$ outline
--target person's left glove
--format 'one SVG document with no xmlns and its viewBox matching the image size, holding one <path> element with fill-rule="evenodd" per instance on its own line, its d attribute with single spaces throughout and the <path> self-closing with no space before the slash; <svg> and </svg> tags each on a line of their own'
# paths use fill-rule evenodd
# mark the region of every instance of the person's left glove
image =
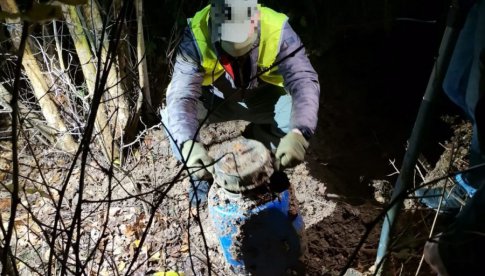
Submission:
<svg viewBox="0 0 485 276">
<path fill-rule="evenodd" d="M 213 158 L 209 156 L 207 151 L 202 144 L 193 140 L 189 140 L 183 143 L 181 151 L 183 157 L 190 172 L 195 179 L 205 179 L 212 178 L 213 169 Z"/>
<path fill-rule="evenodd" d="M 297 165 L 303 161 L 306 153 L 309 143 L 302 134 L 292 131 L 291 131 L 281 139 L 276 151 L 275 158 L 275 170 L 282 170 L 289 167 L 293 167 Z"/>
</svg>

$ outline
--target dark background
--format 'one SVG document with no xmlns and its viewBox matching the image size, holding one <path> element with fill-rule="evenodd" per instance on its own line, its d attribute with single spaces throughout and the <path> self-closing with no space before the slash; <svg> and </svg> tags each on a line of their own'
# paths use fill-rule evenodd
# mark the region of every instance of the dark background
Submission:
<svg viewBox="0 0 485 276">
<path fill-rule="evenodd" d="M 390 165 L 391 159 L 399 166 L 434 62 L 445 25 L 449 2 L 434 0 L 429 1 L 375 0 L 314 1 L 310 0 L 293 1 L 267 0 L 260 3 L 288 15 L 292 26 L 302 39 L 313 65 L 319 74 L 322 93 L 318 129 L 312 141 L 310 153 L 307 157 L 313 176 L 325 181 L 331 179 L 335 187 L 329 187 L 330 191 L 353 198 L 366 198 L 370 193 L 369 183 L 373 179 L 386 179 L 393 182 L 396 176 L 387 176 L 395 171 Z M 207 1 L 165 1 L 145 1 L 145 21 L 148 44 L 148 55 L 153 97 L 158 102 L 163 102 L 165 89 L 170 79 L 170 56 L 186 23 L 186 19 L 206 5 Z M 443 114 L 457 114 L 457 110 L 443 95 L 436 104 L 436 115 L 424 144 L 424 154 L 431 163 L 435 162 L 442 150 L 437 143 L 451 135 L 449 127 L 438 118 Z"/>
</svg>

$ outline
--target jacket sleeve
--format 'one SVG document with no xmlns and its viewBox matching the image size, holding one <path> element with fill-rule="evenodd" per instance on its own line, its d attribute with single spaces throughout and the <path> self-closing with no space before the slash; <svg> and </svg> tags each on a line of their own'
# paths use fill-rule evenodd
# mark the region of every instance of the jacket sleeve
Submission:
<svg viewBox="0 0 485 276">
<path fill-rule="evenodd" d="M 182 40 L 178 47 L 172 78 L 167 90 L 167 102 L 168 126 L 166 126 L 178 146 L 181 146 L 183 142 L 192 139 L 199 139 L 195 136 L 199 123 L 197 117 L 197 104 L 201 93 L 201 89 L 204 73 L 200 65 L 200 59 L 193 35 L 188 26 L 184 32 Z"/>
<path fill-rule="evenodd" d="M 300 50 L 293 56 L 288 56 L 303 44 L 301 40 L 291 27 L 286 21 L 282 34 L 279 53 L 276 60 L 281 60 L 288 57 L 278 65 L 278 69 L 284 80 L 284 86 L 291 96 L 292 100 L 291 128 L 308 128 L 314 133 L 317 124 L 319 103 L 320 87 L 317 74 L 311 64 L 307 56 L 304 48 Z"/>
</svg>

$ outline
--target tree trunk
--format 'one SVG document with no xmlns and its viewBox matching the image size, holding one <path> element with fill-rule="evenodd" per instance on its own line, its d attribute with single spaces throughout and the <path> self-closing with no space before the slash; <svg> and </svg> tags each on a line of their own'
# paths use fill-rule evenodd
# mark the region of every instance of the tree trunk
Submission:
<svg viewBox="0 0 485 276">
<path fill-rule="evenodd" d="M 126 130 L 125 142 L 130 143 L 135 139 L 139 120 L 143 103 L 144 101 L 148 107 L 152 106 L 151 96 L 149 87 L 148 70 L 147 68 L 146 51 L 144 40 L 143 23 L 142 17 L 143 13 L 143 2 L 140 0 L 136 0 L 135 4 L 137 17 L 137 56 L 138 72 L 139 86 L 137 90 L 139 91 L 137 100 L 135 108 L 133 115 L 130 119 L 129 124 Z"/>
<path fill-rule="evenodd" d="M 77 144 L 69 133 L 57 106 L 51 98 L 49 94 L 49 87 L 42 73 L 42 70 L 33 54 L 29 44 L 27 44 L 25 50 L 22 62 L 25 72 L 32 86 L 33 92 L 39 103 L 42 113 L 47 121 L 47 125 L 57 131 L 59 135 L 55 144 L 56 147 L 68 152 L 74 152 L 78 146 Z M 3 11 L 14 13 L 18 13 L 18 8 L 14 0 L 1 0 L 0 5 Z M 15 46 L 18 48 L 20 35 L 18 30 L 13 29 L 11 35 L 12 40 Z M 20 20 L 7 19 L 7 23 L 14 24 L 19 24 Z"/>
<path fill-rule="evenodd" d="M 30 108 L 29 108 L 20 102 L 18 103 L 19 113 L 23 118 L 24 123 L 24 128 L 33 128 L 37 129 L 40 133 L 50 144 L 54 144 L 56 141 L 56 136 L 58 132 L 57 130 L 45 124 L 45 122 L 36 114 L 38 113 L 31 112 Z M 1 111 L 9 114 L 12 110 L 8 104 L 11 100 L 12 96 L 3 85 L 0 84 L 0 106 L 6 105 L 4 110 Z"/>
<path fill-rule="evenodd" d="M 106 84 L 108 95 L 106 101 L 106 105 L 110 117 L 116 118 L 116 126 L 113 124 L 115 134 L 115 138 L 122 138 L 123 132 L 127 125 L 129 116 L 129 108 L 125 91 L 121 83 L 120 78 L 115 66 L 112 66 L 109 71 Z M 103 41 L 99 41 L 101 34 L 103 31 L 103 22 L 99 10 L 99 5 L 96 1 L 92 0 L 91 4 L 82 6 L 83 11 L 87 26 L 86 31 L 86 35 L 90 38 L 92 51 L 96 51 L 98 47 L 102 47 L 101 56 L 101 62 L 105 62 L 107 55 L 107 50 L 109 46 L 109 42 L 106 34 Z"/>
<path fill-rule="evenodd" d="M 150 106 L 152 106 L 151 96 L 149 86 L 148 72 L 146 54 L 146 50 L 144 41 L 143 20 L 143 1 L 139 0 L 136 0 L 135 5 L 136 5 L 137 21 L 137 55 L 139 63 L 138 68 L 140 87 L 144 97 L 145 102 Z"/>
<path fill-rule="evenodd" d="M 66 21 L 80 61 L 84 77 L 88 90 L 89 96 L 92 97 L 95 91 L 96 69 L 94 62 L 96 61 L 94 56 L 91 51 L 88 41 L 84 32 L 82 26 L 76 7 L 73 6 L 63 5 L 63 10 Z M 102 102 L 99 107 L 96 117 L 96 121 L 95 125 L 96 131 L 100 133 L 100 140 L 103 151 L 107 158 L 110 160 L 118 159 L 119 155 L 119 148 L 113 141 L 113 137 L 109 127 L 105 104 Z"/>
</svg>

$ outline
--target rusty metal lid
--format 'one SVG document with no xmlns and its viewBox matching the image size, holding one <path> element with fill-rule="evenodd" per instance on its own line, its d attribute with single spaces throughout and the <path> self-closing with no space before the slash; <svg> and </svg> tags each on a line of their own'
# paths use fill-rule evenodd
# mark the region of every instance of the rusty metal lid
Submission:
<svg viewBox="0 0 485 276">
<path fill-rule="evenodd" d="M 251 190 L 261 186 L 269 182 L 270 177 L 274 172 L 270 153 L 262 143 L 255 140 L 247 139 L 242 137 L 238 139 L 222 145 L 216 154 L 216 160 L 218 160 L 214 167 L 215 171 L 214 176 L 214 182 L 228 191 L 237 193 Z"/>
</svg>

